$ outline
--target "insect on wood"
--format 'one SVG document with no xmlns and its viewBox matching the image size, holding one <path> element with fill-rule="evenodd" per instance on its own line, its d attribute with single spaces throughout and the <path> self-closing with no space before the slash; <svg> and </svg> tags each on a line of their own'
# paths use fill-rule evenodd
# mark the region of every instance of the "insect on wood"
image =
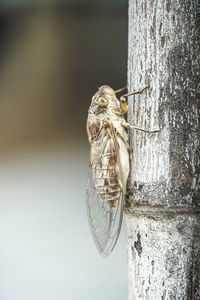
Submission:
<svg viewBox="0 0 200 300">
<path fill-rule="evenodd" d="M 111 253 L 118 239 L 122 223 L 126 189 L 126 184 L 129 173 L 129 167 L 132 152 L 128 142 L 128 135 L 126 129 L 131 128 L 150 133 L 154 133 L 159 131 L 150 131 L 138 128 L 127 123 L 124 117 L 128 109 L 126 102 L 126 98 L 131 95 L 138 94 L 142 94 L 146 87 L 141 91 L 123 95 L 118 101 L 116 94 L 123 91 L 127 87 L 114 91 L 110 86 L 102 85 L 92 98 L 91 104 L 88 111 L 87 128 L 88 137 L 91 148 L 89 171 L 87 190 L 87 210 L 90 227 L 94 241 L 101 255 L 106 256 Z"/>
</svg>

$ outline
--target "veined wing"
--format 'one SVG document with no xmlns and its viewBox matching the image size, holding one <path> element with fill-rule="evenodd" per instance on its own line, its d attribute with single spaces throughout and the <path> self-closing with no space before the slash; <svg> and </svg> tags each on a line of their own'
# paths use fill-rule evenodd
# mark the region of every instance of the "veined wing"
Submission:
<svg viewBox="0 0 200 300">
<path fill-rule="evenodd" d="M 97 172 L 98 164 L 91 164 L 90 162 L 87 190 L 87 210 L 90 227 L 92 234 L 94 240 L 99 252 L 102 256 L 106 256 L 110 254 L 115 246 L 118 239 L 121 227 L 123 217 L 124 197 L 124 187 L 120 190 L 116 208 L 112 209 L 108 200 L 109 199 L 114 199 L 108 197 L 104 200 L 100 197 L 99 192 L 96 187 L 96 179 L 95 175 Z M 122 175 L 119 156 L 118 145 L 115 133 L 112 127 L 109 129 L 112 136 L 112 151 L 115 152 L 116 159 L 116 163 L 118 168 L 118 181 L 122 183 L 121 173 Z M 108 177 L 108 181 L 112 181 L 112 175 L 109 171 L 109 166 L 102 165 L 105 170 L 106 171 L 102 171 L 103 177 L 102 184 Z M 105 154 L 105 150 L 107 146 L 111 141 L 109 137 L 102 145 L 99 150 L 98 158 L 101 159 Z M 110 153 L 110 154 L 112 158 L 112 153 Z"/>
</svg>

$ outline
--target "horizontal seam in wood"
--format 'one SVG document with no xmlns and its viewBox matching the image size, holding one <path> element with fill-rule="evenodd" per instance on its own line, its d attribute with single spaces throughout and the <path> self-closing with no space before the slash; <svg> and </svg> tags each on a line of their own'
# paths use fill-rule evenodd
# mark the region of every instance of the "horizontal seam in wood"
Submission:
<svg viewBox="0 0 200 300">
<path fill-rule="evenodd" d="M 126 208 L 125 211 L 127 214 L 139 216 L 142 215 L 151 217 L 152 216 L 167 215 L 167 216 L 186 215 L 196 215 L 200 214 L 200 207 L 194 208 L 196 207 L 165 207 L 147 206 L 139 206 L 135 207 L 133 207 L 130 209 Z"/>
</svg>

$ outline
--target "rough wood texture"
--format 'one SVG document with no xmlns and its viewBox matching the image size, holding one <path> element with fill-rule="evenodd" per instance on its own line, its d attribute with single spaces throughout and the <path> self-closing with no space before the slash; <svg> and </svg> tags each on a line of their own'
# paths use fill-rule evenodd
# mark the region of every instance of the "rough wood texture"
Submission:
<svg viewBox="0 0 200 300">
<path fill-rule="evenodd" d="M 129 42 L 128 65 L 128 79 L 129 93 L 150 85 L 150 89 L 142 95 L 129 98 L 129 107 L 128 120 L 130 124 L 149 130 L 161 129 L 160 133 L 151 135 L 136 131 L 130 131 L 130 143 L 133 149 L 133 158 L 128 186 L 127 195 L 132 204 L 126 211 L 126 217 L 128 244 L 129 274 L 129 300 L 146 299 L 153 300 L 162 299 L 200 299 L 200 155 L 200 134 L 199 123 L 200 109 L 197 97 L 199 57 L 200 50 L 199 43 L 199 28 L 198 24 L 199 10 L 198 0 L 176 0 L 172 1 L 160 0 L 143 0 L 139 1 L 129 0 Z"/>
</svg>

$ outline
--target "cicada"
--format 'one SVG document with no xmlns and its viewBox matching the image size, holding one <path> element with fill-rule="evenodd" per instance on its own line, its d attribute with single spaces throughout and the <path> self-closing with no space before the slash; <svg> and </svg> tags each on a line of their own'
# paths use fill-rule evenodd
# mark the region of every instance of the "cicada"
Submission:
<svg viewBox="0 0 200 300">
<path fill-rule="evenodd" d="M 88 137 L 91 147 L 87 193 L 87 210 L 89 222 L 94 241 L 101 255 L 106 256 L 111 253 L 118 239 L 122 223 L 127 181 L 129 173 L 131 154 L 132 152 L 128 142 L 127 128 L 129 127 L 148 132 L 150 132 L 130 125 L 126 121 L 124 117 L 128 109 L 126 102 L 126 97 L 133 94 L 142 93 L 146 88 L 139 92 L 122 95 L 118 101 L 116 93 L 124 90 L 124 88 L 114 91 L 109 85 L 102 85 L 92 98 L 91 104 L 88 111 L 87 128 Z"/>
</svg>

